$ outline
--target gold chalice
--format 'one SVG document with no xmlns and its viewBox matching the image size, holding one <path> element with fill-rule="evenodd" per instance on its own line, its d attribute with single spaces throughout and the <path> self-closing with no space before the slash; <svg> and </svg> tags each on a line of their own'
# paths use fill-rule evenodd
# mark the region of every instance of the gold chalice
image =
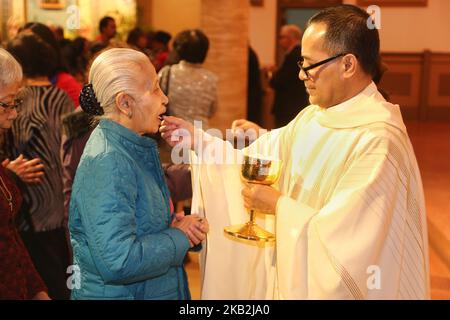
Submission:
<svg viewBox="0 0 450 320">
<path fill-rule="evenodd" d="M 280 175 L 282 160 L 273 160 L 260 158 L 252 156 L 244 156 L 244 162 L 242 165 L 241 174 L 241 178 L 249 183 L 267 185 L 271 185 L 277 181 Z M 259 242 L 270 242 L 275 241 L 275 235 L 259 227 L 255 222 L 255 214 L 254 210 L 249 210 L 250 217 L 250 221 L 245 224 L 231 226 L 224 228 L 225 233 L 232 236 L 243 239 Z"/>
</svg>

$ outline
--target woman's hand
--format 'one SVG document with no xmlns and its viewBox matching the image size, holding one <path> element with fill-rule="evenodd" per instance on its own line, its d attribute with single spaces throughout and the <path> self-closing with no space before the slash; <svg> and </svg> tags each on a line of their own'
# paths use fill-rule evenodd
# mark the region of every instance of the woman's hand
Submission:
<svg viewBox="0 0 450 320">
<path fill-rule="evenodd" d="M 209 230 L 209 225 L 206 219 L 194 214 L 192 215 L 184 216 L 184 213 L 177 213 L 172 223 L 172 227 L 177 228 L 184 232 L 188 238 L 190 243 L 190 247 L 194 247 L 196 245 L 200 243 L 206 238 L 206 234 Z"/>
<path fill-rule="evenodd" d="M 276 210 L 277 203 L 282 194 L 277 190 L 270 186 L 261 185 L 255 184 L 246 184 L 242 192 L 244 200 L 244 205 L 247 209 L 254 210 L 260 213 L 271 214 L 275 214 Z"/>
<path fill-rule="evenodd" d="M 3 167 L 7 168 L 7 169 L 12 171 L 24 182 L 30 184 L 36 184 L 42 182 L 42 178 L 44 175 L 44 166 L 39 158 L 36 158 L 32 160 L 29 160 L 23 157 L 23 155 L 19 155 L 15 160 L 11 161 L 7 159 L 2 162 Z"/>
<path fill-rule="evenodd" d="M 159 130 L 163 139 L 172 147 L 180 143 L 186 144 L 192 149 L 194 145 L 194 126 L 188 122 L 182 119 L 171 116 L 165 116 L 162 122 Z"/>
</svg>

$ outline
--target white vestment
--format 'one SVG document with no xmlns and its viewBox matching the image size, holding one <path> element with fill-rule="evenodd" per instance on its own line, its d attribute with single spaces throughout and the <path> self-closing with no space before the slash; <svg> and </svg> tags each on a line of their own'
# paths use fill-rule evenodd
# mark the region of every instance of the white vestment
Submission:
<svg viewBox="0 0 450 320">
<path fill-rule="evenodd" d="M 287 126 L 265 134 L 243 151 L 234 150 L 229 143 L 205 134 L 197 143 L 196 152 L 199 157 L 210 160 L 222 152 L 238 155 L 253 154 L 282 159 L 283 165 L 281 177 L 274 187 L 284 195 L 278 201 L 275 215 L 257 215 L 257 224 L 276 234 L 276 245 L 257 246 L 231 239 L 223 233 L 223 227 L 248 222 L 249 216 L 243 205 L 239 164 L 202 164 L 193 166 L 193 211 L 203 212 L 209 221 L 210 229 L 202 254 L 201 264 L 202 278 L 202 299 L 429 299 L 429 267 L 426 219 L 422 183 L 415 156 L 398 106 L 386 102 L 372 82 L 364 91 L 344 103 L 328 109 L 312 105 L 305 109 Z"/>
</svg>

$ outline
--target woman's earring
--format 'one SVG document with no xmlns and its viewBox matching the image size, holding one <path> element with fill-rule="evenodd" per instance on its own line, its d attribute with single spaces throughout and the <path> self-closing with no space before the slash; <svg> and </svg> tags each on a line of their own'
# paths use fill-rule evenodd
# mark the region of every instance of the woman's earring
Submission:
<svg viewBox="0 0 450 320">
<path fill-rule="evenodd" d="M 128 118 L 130 118 L 131 119 L 133 115 L 132 111 L 130 110 L 127 114 Z"/>
</svg>

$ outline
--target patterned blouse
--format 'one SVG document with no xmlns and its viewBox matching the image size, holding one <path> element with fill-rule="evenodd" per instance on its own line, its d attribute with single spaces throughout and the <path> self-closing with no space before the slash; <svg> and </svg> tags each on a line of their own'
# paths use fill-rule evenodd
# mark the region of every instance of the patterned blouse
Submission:
<svg viewBox="0 0 450 320">
<path fill-rule="evenodd" d="M 27 159 L 40 158 L 44 166 L 45 174 L 41 183 L 32 185 L 27 183 L 22 191 L 25 205 L 28 210 L 29 217 L 20 217 L 20 230 L 26 230 L 30 228 L 26 219 L 30 219 L 35 232 L 50 231 L 62 227 L 65 220 L 62 174 L 62 168 L 60 156 L 62 116 L 74 110 L 74 106 L 69 96 L 63 91 L 53 86 L 31 86 L 25 88 L 19 97 L 25 101 L 18 111 L 18 116 L 7 136 L 6 141 L 10 159 L 14 159 L 21 154 Z"/>
</svg>

